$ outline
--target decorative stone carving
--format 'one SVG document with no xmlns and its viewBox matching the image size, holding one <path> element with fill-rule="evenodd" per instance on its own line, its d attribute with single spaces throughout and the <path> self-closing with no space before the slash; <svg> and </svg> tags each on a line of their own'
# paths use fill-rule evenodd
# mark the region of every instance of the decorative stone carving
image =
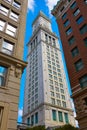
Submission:
<svg viewBox="0 0 87 130">
<path fill-rule="evenodd" d="M 17 64 L 15 70 L 15 75 L 17 78 L 21 78 L 22 72 L 22 66 L 19 64 Z"/>
</svg>

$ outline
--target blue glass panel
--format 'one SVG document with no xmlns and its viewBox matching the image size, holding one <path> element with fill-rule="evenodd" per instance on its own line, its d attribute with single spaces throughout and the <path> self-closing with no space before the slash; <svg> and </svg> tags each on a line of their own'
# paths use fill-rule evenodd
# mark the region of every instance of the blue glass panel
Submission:
<svg viewBox="0 0 87 130">
<path fill-rule="evenodd" d="M 75 1 L 71 6 L 72 10 L 73 9 L 77 6 L 77 3 Z"/>
<path fill-rule="evenodd" d="M 84 20 L 82 16 L 81 16 L 76 20 L 77 24 L 81 24 Z"/>
</svg>

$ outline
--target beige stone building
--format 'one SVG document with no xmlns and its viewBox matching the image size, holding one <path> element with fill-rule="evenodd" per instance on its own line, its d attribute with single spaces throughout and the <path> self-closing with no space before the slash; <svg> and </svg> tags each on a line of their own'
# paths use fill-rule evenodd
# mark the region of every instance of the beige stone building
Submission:
<svg viewBox="0 0 87 130">
<path fill-rule="evenodd" d="M 17 121 L 18 105 L 19 95 L 20 85 L 20 81 L 23 70 L 26 66 L 26 61 L 25 63 L 22 59 L 23 53 L 23 44 L 24 40 L 25 24 L 26 15 L 27 5 L 27 0 L 0 0 L 0 130 L 17 130 Z"/>
</svg>

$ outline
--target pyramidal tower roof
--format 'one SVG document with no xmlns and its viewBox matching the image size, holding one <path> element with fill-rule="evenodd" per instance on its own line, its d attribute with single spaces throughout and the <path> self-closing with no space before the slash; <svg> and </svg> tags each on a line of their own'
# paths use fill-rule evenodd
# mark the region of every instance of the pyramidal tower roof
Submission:
<svg viewBox="0 0 87 130">
<path fill-rule="evenodd" d="M 35 19 L 32 24 L 33 25 L 39 17 L 42 17 L 51 23 L 50 19 L 41 11 L 40 11 Z"/>
</svg>

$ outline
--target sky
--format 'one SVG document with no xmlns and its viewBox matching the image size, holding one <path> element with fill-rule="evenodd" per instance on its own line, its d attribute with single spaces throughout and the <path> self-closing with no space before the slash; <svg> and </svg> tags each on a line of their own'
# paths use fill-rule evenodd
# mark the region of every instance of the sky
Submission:
<svg viewBox="0 0 87 130">
<path fill-rule="evenodd" d="M 56 2 L 60 0 L 28 0 L 28 6 L 27 10 L 26 25 L 25 35 L 24 48 L 24 56 L 23 58 L 26 62 L 27 60 L 27 51 L 28 49 L 26 45 L 27 44 L 29 40 L 32 35 L 32 23 L 38 14 L 40 10 L 41 11 L 51 20 L 52 28 L 53 32 L 55 32 L 59 39 L 60 46 L 62 54 L 62 58 L 63 58 L 64 65 L 66 76 L 67 81 L 68 85 L 68 87 L 70 95 L 71 95 L 70 85 L 67 72 L 66 66 L 64 58 L 63 50 L 62 49 L 62 45 L 60 40 L 60 36 L 59 33 L 58 28 L 55 17 L 51 15 L 51 11 L 53 8 L 53 7 L 58 3 Z M 23 107 L 24 95 L 24 91 L 26 76 L 26 70 L 24 70 L 24 72 L 22 76 L 20 88 L 20 92 L 19 105 L 18 118 L 18 122 L 22 122 Z M 74 110 L 74 105 L 73 108 Z M 72 104 L 73 106 L 73 103 Z"/>
</svg>

